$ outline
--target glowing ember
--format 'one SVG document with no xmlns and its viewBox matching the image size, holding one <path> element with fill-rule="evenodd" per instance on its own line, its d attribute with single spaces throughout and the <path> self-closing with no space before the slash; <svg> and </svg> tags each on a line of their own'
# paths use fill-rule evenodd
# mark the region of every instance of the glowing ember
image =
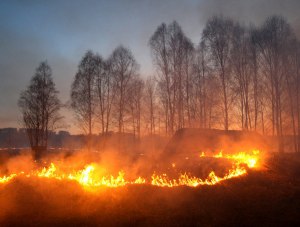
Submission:
<svg viewBox="0 0 300 227">
<path fill-rule="evenodd" d="M 222 151 L 216 155 L 208 156 L 203 152 L 199 155 L 202 158 L 208 157 L 228 159 L 233 161 L 233 167 L 222 177 L 216 176 L 215 172 L 211 171 L 206 179 L 198 178 L 187 173 L 181 174 L 178 179 L 171 179 L 165 174 L 158 175 L 154 173 L 149 181 L 140 176 L 135 179 L 127 180 L 123 171 L 120 171 L 116 177 L 112 176 L 113 175 L 107 176 L 99 175 L 94 165 L 87 165 L 83 170 L 75 171 L 71 171 L 71 173 L 66 173 L 59 170 L 55 164 L 52 162 L 48 168 L 43 168 L 39 171 L 35 171 L 25 174 L 24 172 L 14 173 L 8 176 L 0 177 L 0 183 L 4 184 L 19 176 L 32 177 L 50 178 L 58 180 L 66 180 L 75 181 L 86 188 L 98 187 L 102 186 L 111 187 L 118 187 L 130 184 L 149 184 L 161 187 L 170 187 L 183 186 L 196 187 L 202 185 L 214 185 L 222 181 L 241 176 L 247 173 L 245 166 L 246 164 L 250 168 L 256 167 L 258 160 L 259 150 L 255 150 L 250 153 L 242 152 L 233 155 L 229 154 L 224 155 Z M 176 167 L 176 164 L 172 162 L 172 167 Z"/>
</svg>

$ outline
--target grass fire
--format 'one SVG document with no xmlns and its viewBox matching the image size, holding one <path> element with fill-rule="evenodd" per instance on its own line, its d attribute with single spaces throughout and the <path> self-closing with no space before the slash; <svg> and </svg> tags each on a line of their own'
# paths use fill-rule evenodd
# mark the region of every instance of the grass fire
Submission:
<svg viewBox="0 0 300 227">
<path fill-rule="evenodd" d="M 102 186 L 109 187 L 120 187 L 129 184 L 149 184 L 154 186 L 167 187 L 185 186 L 194 187 L 202 185 L 213 185 L 225 180 L 241 176 L 247 173 L 246 168 L 252 168 L 257 167 L 259 151 L 255 150 L 249 154 L 243 152 L 233 155 L 224 155 L 223 157 L 222 150 L 220 153 L 213 156 L 206 156 L 203 152 L 199 158 L 204 158 L 211 157 L 232 160 L 232 166 L 224 176 L 218 177 L 212 170 L 209 174 L 207 178 L 203 179 L 192 176 L 188 173 L 181 173 L 178 177 L 178 179 L 172 179 L 165 173 L 159 175 L 154 173 L 149 177 L 145 177 L 139 176 L 135 179 L 126 179 L 124 170 L 119 171 L 117 176 L 107 175 L 109 176 L 101 176 L 101 171 L 98 170 L 95 164 L 86 165 L 84 169 L 76 171 L 72 170 L 66 170 L 62 171 L 59 167 L 52 162 L 49 167 L 45 167 L 40 170 L 31 171 L 27 173 L 23 172 L 17 173 L 12 173 L 7 176 L 0 177 L 0 183 L 7 183 L 17 177 L 24 177 L 29 178 L 33 177 L 37 178 L 49 178 L 59 180 L 75 181 L 85 188 L 93 188 Z M 175 169 L 175 164 L 173 166 Z"/>
<path fill-rule="evenodd" d="M 233 152 L 227 149 L 221 138 L 223 150 L 198 149 L 194 152 L 178 151 L 170 157 L 166 148 L 172 146 L 169 141 L 164 147 L 159 156 L 150 149 L 143 149 L 143 155 L 138 154 L 133 157 L 115 150 L 104 151 L 100 152 L 85 150 L 72 151 L 62 150 L 53 151 L 43 155 L 39 162 L 33 160 L 30 150 L 22 150 L 12 155 L 1 155 L 0 196 L 0 222 L 2 226 L 28 225 L 32 226 L 73 225 L 85 226 L 96 225 L 114 226 L 125 225 L 193 225 L 197 223 L 208 225 L 265 224 L 273 220 L 272 224 L 298 224 L 299 181 L 298 176 L 300 158 L 291 154 L 283 156 L 269 154 L 264 150 L 250 148 L 238 151 L 232 146 Z M 284 207 L 286 213 L 274 218 L 274 214 L 280 213 Z M 236 141 L 237 145 L 241 147 L 241 142 Z M 189 150 L 190 141 L 185 148 Z M 285 215 L 289 215 L 288 221 Z"/>
</svg>

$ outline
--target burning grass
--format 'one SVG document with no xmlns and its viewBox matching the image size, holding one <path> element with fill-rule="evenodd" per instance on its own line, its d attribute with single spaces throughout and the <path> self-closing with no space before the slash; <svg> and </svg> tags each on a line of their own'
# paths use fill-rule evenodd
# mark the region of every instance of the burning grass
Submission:
<svg viewBox="0 0 300 227">
<path fill-rule="evenodd" d="M 259 152 L 257 149 L 247 153 L 241 152 L 233 155 L 220 153 L 212 156 L 206 155 L 202 152 L 198 159 L 208 158 L 227 159 L 232 161 L 232 166 L 224 176 L 217 176 L 214 171 L 211 171 L 208 176 L 204 179 L 194 176 L 189 173 L 180 173 L 177 179 L 170 178 L 166 173 L 160 174 L 154 173 L 149 177 L 139 176 L 133 179 L 126 179 L 124 170 L 119 171 L 117 176 L 110 175 L 103 175 L 103 172 L 98 164 L 88 164 L 82 169 L 77 171 L 66 168 L 60 168 L 52 162 L 49 167 L 45 167 L 39 170 L 34 170 L 27 172 L 22 171 L 18 173 L 12 173 L 6 176 L 0 177 L 0 183 L 6 183 L 18 177 L 23 176 L 29 178 L 33 177 L 48 178 L 59 180 L 75 181 L 86 188 L 93 188 L 102 186 L 113 187 L 118 187 L 130 184 L 149 184 L 154 186 L 167 187 L 187 186 L 192 187 L 196 187 L 202 185 L 214 185 L 222 181 L 241 176 L 246 174 L 248 168 L 254 168 L 258 166 Z M 176 164 L 172 162 L 172 167 L 176 167 Z"/>
<path fill-rule="evenodd" d="M 157 187 L 149 185 L 127 185 L 115 188 L 99 187 L 96 193 L 88 191 L 73 181 L 69 182 L 46 178 L 16 178 L 7 184 L 0 186 L 0 225 L 5 226 L 91 226 L 134 226 L 138 225 L 145 226 L 193 226 L 197 225 L 212 226 L 224 225 L 229 226 L 263 226 L 267 225 L 296 226 L 300 224 L 298 216 L 300 196 L 300 184 L 288 180 L 264 171 L 250 170 L 246 176 L 223 181 L 213 187 L 205 185 L 200 188 L 188 187 Z"/>
<path fill-rule="evenodd" d="M 109 159 L 105 159 L 101 162 L 91 162 L 84 166 L 87 160 L 80 156 L 61 161 L 52 159 L 46 167 L 34 168 L 24 167 L 19 157 L 18 162 L 24 171 L 16 171 L 0 179 L 4 181 L 0 186 L 0 226 L 62 226 L 134 226 L 138 225 L 147 226 L 190 226 L 200 225 L 208 226 L 229 225 L 234 226 L 295 225 L 299 224 L 298 216 L 300 196 L 300 184 L 297 178 L 281 176 L 270 170 L 262 169 L 262 154 L 257 152 L 243 152 L 234 154 L 223 153 L 199 153 L 197 161 L 211 163 L 212 160 L 218 162 L 229 162 L 227 171 L 221 173 L 216 169 L 216 174 L 203 179 L 197 176 L 196 172 L 183 174 L 175 177 L 176 173 L 181 171 L 179 160 L 172 163 L 166 162 L 167 167 L 165 174 L 160 172 L 148 175 L 137 170 L 135 165 L 119 173 L 103 166 Z M 246 171 L 229 179 L 225 178 L 229 170 L 236 170 L 237 166 Z M 13 163 L 11 159 L 9 170 L 13 171 Z M 122 166 L 119 162 L 113 169 Z M 140 166 L 146 168 L 145 161 Z M 212 180 L 218 176 L 216 183 Z M 95 156 L 90 158 L 95 161 Z M 82 163 L 78 164 L 81 159 Z"/>
</svg>

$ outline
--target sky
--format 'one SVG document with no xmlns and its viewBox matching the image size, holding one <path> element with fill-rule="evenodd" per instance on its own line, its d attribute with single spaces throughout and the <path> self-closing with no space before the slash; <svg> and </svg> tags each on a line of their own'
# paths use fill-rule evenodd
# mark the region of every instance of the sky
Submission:
<svg viewBox="0 0 300 227">
<path fill-rule="evenodd" d="M 107 58 L 117 46 L 122 45 L 130 49 L 140 66 L 140 74 L 145 77 L 155 73 L 152 64 L 151 52 L 147 42 L 161 23 L 171 23 L 174 19 L 179 23 L 187 36 L 191 39 L 194 44 L 198 44 L 201 38 L 201 34 L 207 20 L 214 15 L 222 15 L 236 20 L 246 25 L 252 24 L 259 25 L 269 16 L 276 14 L 284 16 L 300 37 L 300 0 L 177 0 L 112 0 L 108 1 L 94 0 L 54 0 L 48 1 L 44 0 L 0 0 L 0 128 L 7 127 L 21 127 L 20 122 L 21 117 L 17 103 L 21 91 L 25 89 L 40 62 L 46 60 L 52 69 L 54 81 L 59 92 L 59 97 L 64 104 L 69 100 L 71 84 L 73 80 L 80 60 L 87 50 L 92 50 Z M 61 114 L 65 116 L 65 129 L 77 133 L 71 111 L 64 108 Z"/>
</svg>

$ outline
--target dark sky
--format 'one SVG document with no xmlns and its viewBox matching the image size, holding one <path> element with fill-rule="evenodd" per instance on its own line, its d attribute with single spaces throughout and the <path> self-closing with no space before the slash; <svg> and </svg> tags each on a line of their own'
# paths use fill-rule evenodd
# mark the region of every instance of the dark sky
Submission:
<svg viewBox="0 0 300 227">
<path fill-rule="evenodd" d="M 69 98 L 70 88 L 78 63 L 85 52 L 90 49 L 107 58 L 114 48 L 121 44 L 131 49 L 140 66 L 142 77 L 153 73 L 150 51 L 147 42 L 159 24 L 163 22 L 168 23 L 177 20 L 186 34 L 196 45 L 199 41 L 203 27 L 208 18 L 214 15 L 222 15 L 231 17 L 246 25 L 250 23 L 259 24 L 268 16 L 275 14 L 283 15 L 295 30 L 300 35 L 300 0 L 188 0 L 129 0 L 109 1 L 77 0 L 61 1 L 51 0 L 47 1 L 35 0 L 0 0 L 0 127 L 20 127 L 19 123 L 20 115 L 17 105 L 17 101 L 20 93 L 28 84 L 39 62 L 47 60 L 53 71 L 53 77 L 59 91 L 61 100 L 65 103 Z M 72 125 L 73 121 L 69 112 L 64 110 L 65 119 L 68 124 Z M 75 127 L 70 127 L 69 130 L 76 132 Z"/>
</svg>

